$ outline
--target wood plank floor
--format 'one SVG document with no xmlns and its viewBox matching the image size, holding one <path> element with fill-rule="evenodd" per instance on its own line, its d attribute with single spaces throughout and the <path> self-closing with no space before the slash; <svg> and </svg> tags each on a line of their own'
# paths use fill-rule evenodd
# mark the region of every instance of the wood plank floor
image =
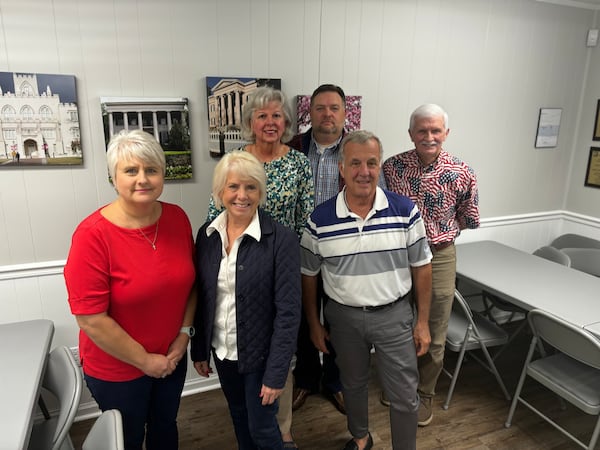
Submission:
<svg viewBox="0 0 600 450">
<path fill-rule="evenodd" d="M 448 391 L 449 379 L 444 374 L 439 378 L 434 408 L 434 418 L 431 426 L 418 429 L 417 442 L 418 449 L 431 450 L 472 449 L 476 450 L 497 449 L 523 450 L 534 449 L 562 450 L 580 448 L 522 405 L 518 406 L 512 426 L 506 430 L 504 425 L 510 404 L 504 398 L 493 376 L 472 359 L 463 365 L 449 410 L 440 408 Z M 180 449 L 228 450 L 237 448 L 225 400 L 220 389 L 183 398 L 179 415 Z M 346 427 L 346 419 L 321 395 L 313 395 L 308 398 L 304 406 L 294 414 L 292 429 L 297 443 L 302 450 L 339 450 L 350 437 Z M 524 390 L 536 405 L 541 405 L 565 427 L 587 443 L 595 422 L 594 418 L 569 405 L 562 411 L 556 397 L 534 383 L 528 382 Z M 374 450 L 391 449 L 388 409 L 379 403 L 380 386 L 377 377 L 377 365 L 374 357 L 369 395 L 370 427 L 374 442 Z M 514 392 L 530 338 L 523 333 L 523 337 L 512 343 L 497 362 L 510 394 Z M 71 436 L 76 449 L 81 448 L 81 444 L 93 422 L 89 420 L 73 424 Z M 447 366 L 453 367 L 456 355 L 447 353 Z"/>
</svg>

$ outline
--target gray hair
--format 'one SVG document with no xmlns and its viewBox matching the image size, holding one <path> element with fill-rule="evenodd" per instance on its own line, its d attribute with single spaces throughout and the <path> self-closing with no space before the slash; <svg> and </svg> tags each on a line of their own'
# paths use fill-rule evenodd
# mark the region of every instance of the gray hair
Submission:
<svg viewBox="0 0 600 450">
<path fill-rule="evenodd" d="M 241 123 L 242 137 L 247 140 L 252 141 L 256 140 L 252 128 L 252 120 L 254 112 L 265 107 L 271 102 L 276 102 L 280 104 L 285 120 L 285 129 L 280 142 L 287 142 L 292 138 L 294 134 L 292 130 L 292 117 L 290 107 L 282 92 L 273 88 L 264 86 L 256 88 L 250 95 L 247 102 L 242 109 L 242 125 Z"/>
<path fill-rule="evenodd" d="M 138 159 L 144 163 L 159 167 L 164 177 L 166 170 L 166 161 L 164 151 L 153 135 L 138 129 L 129 131 L 125 129 L 113 136 L 108 144 L 106 156 L 109 173 L 113 184 L 115 179 L 117 166 L 120 161 L 130 161 L 134 159 Z"/>
<path fill-rule="evenodd" d="M 423 104 L 413 111 L 410 117 L 409 128 L 412 132 L 415 122 L 419 119 L 424 118 L 429 118 L 442 117 L 444 122 L 444 129 L 448 129 L 448 115 L 443 108 L 436 104 Z"/>
<path fill-rule="evenodd" d="M 373 140 L 378 144 L 380 152 L 379 156 L 382 163 L 383 159 L 383 147 L 380 139 L 373 133 L 369 131 L 363 130 L 358 130 L 347 133 L 342 140 L 339 147 L 340 149 L 338 157 L 339 162 L 343 164 L 344 160 L 344 153 L 345 147 L 347 143 L 351 143 L 364 144 L 371 140 Z"/>
<path fill-rule="evenodd" d="M 263 165 L 258 159 L 248 152 L 239 150 L 235 150 L 224 155 L 214 169 L 212 188 L 212 194 L 213 200 L 217 209 L 221 209 L 223 205 L 221 197 L 227 181 L 228 175 L 233 172 L 243 179 L 250 179 L 256 181 L 259 187 L 260 193 L 260 206 L 266 205 L 266 175 Z"/>
</svg>

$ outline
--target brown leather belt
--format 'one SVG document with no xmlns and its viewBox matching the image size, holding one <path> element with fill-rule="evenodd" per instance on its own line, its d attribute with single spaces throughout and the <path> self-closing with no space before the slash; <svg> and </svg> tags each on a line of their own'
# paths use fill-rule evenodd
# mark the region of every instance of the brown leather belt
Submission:
<svg viewBox="0 0 600 450">
<path fill-rule="evenodd" d="M 436 244 L 432 244 L 430 245 L 431 249 L 437 252 L 438 251 L 440 251 L 454 244 L 454 241 L 446 241 L 448 242 L 444 242 Z"/>
</svg>

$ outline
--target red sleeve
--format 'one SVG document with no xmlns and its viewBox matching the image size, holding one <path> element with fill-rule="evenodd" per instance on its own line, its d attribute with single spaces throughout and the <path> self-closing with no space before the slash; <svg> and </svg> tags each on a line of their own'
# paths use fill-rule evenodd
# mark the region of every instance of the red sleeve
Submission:
<svg viewBox="0 0 600 450">
<path fill-rule="evenodd" d="M 108 242 L 103 238 L 102 228 L 99 224 L 98 218 L 93 217 L 99 212 L 96 212 L 81 223 L 74 233 L 69 254 L 64 270 L 64 274 L 68 295 L 68 299 L 72 314 L 76 315 L 83 314 L 95 314 L 107 311 L 110 295 L 109 252 Z"/>
</svg>

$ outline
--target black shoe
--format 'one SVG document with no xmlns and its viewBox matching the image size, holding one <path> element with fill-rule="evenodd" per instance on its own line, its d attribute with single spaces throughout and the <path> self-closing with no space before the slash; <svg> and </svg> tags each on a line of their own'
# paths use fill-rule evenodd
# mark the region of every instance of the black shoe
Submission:
<svg viewBox="0 0 600 450">
<path fill-rule="evenodd" d="M 343 449 L 344 450 L 358 450 L 358 446 L 354 440 L 355 439 L 350 439 L 346 444 Z M 371 450 L 373 446 L 373 440 L 371 435 L 369 431 L 368 435 L 368 439 L 366 444 L 364 448 L 364 450 Z"/>
</svg>

